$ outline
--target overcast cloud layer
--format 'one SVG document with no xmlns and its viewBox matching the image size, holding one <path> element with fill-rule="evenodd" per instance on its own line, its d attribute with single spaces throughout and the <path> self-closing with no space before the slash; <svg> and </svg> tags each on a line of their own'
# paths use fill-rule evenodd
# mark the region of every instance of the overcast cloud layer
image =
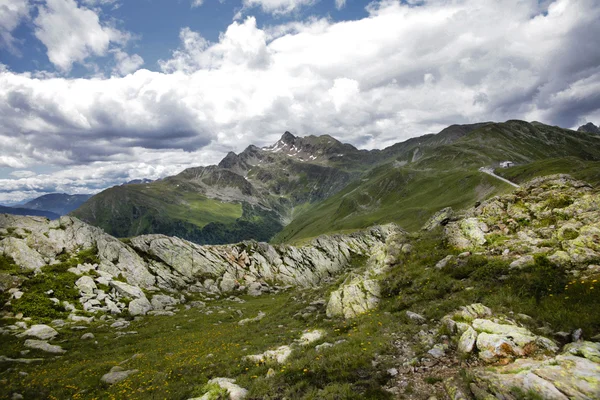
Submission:
<svg viewBox="0 0 600 400">
<path fill-rule="evenodd" d="M 9 167 L 13 175 L 0 181 L 0 203 L 55 191 L 85 193 L 135 178 L 157 178 L 180 172 L 184 167 L 216 163 L 228 150 L 241 151 L 249 144 L 264 145 L 274 143 L 286 129 L 298 135 L 328 134 L 363 148 L 382 147 L 456 123 L 514 119 L 534 120 L 571 128 L 588 121 L 600 123 L 600 3 L 596 0 L 560 0 L 540 3 L 536 0 L 429 0 L 417 7 L 390 1 L 370 3 L 368 19 L 338 22 L 317 18 L 259 29 L 253 16 L 232 22 L 216 43 L 209 42 L 199 33 L 182 26 L 179 48 L 152 70 L 142 69 L 143 59 L 122 49 L 131 35 L 100 19 L 98 11 L 69 0 L 48 0 L 33 22 L 36 35 L 46 47 L 49 60 L 56 66 L 56 73 L 15 73 L 0 65 L 0 167 Z M 113 56 L 116 62 L 111 76 L 72 80 L 67 74 L 75 63 L 85 63 L 91 55 Z M 244 0 L 244 6 L 260 7 L 275 14 L 291 12 L 297 7 L 309 7 L 312 1 Z M 0 13 L 0 43 L 15 52 L 14 24 Z M 31 18 L 18 2 L 0 0 L 0 8 L 19 18 Z M 41 175 L 29 172 L 42 166 L 61 166 L 62 171 Z M 59 26 L 69 25 L 68 39 L 61 35 Z M 194 7 L 209 7 L 206 3 L 192 1 Z M 336 1 L 337 7 L 344 7 L 345 1 Z"/>
</svg>

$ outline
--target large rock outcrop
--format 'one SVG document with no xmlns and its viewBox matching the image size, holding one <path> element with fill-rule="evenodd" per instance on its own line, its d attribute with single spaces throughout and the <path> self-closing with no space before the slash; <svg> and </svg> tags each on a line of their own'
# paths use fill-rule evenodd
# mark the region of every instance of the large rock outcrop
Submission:
<svg viewBox="0 0 600 400">
<path fill-rule="evenodd" d="M 478 399 L 496 398 L 510 400 L 517 400 L 529 393 L 534 393 L 541 398 L 552 400 L 585 399 L 599 399 L 600 395 L 600 344 L 589 342 L 578 342 L 567 345 L 561 354 L 554 357 L 542 359 L 519 359 L 509 365 L 483 368 L 477 368 L 471 371 L 472 378 L 471 389 Z"/>
<path fill-rule="evenodd" d="M 515 321 L 503 315 L 494 315 L 491 309 L 478 303 L 463 307 L 441 319 L 445 329 L 457 342 L 458 351 L 466 356 L 473 355 L 485 363 L 507 362 L 522 357 L 528 357 L 538 355 L 554 355 L 558 350 L 558 346 L 552 340 L 535 334 L 525 327 L 520 325 Z"/>
<path fill-rule="evenodd" d="M 400 252 L 408 252 L 411 248 L 410 244 L 406 243 L 407 239 L 404 231 L 394 226 L 387 235 L 385 242 L 378 243 L 372 248 L 370 257 L 363 269 L 349 274 L 339 288 L 331 292 L 326 311 L 328 317 L 341 316 L 345 318 L 352 318 L 377 307 L 380 301 L 381 291 L 379 280 L 392 264 L 396 263 Z"/>
<path fill-rule="evenodd" d="M 467 211 L 463 218 L 449 223 L 444 230 L 450 244 L 461 250 L 472 250 L 492 255 L 502 255 L 513 263 L 512 267 L 522 267 L 532 263 L 535 255 L 545 255 L 552 262 L 559 265 L 586 267 L 600 258 L 600 196 L 588 184 L 574 179 L 567 175 L 552 175 L 534 179 L 522 187 L 509 194 L 494 197 Z"/>
</svg>

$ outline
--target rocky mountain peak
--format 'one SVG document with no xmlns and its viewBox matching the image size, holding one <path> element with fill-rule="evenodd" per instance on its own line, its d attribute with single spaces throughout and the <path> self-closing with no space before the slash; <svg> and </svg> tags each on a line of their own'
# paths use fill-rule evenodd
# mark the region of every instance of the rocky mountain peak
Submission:
<svg viewBox="0 0 600 400">
<path fill-rule="evenodd" d="M 580 132 L 595 133 L 600 134 L 600 127 L 597 126 L 590 122 L 588 122 L 588 123 L 579 127 L 578 130 Z"/>
<path fill-rule="evenodd" d="M 292 134 L 288 131 L 286 131 L 282 136 L 280 140 L 280 142 L 286 143 L 289 144 L 293 144 L 297 138 L 297 137 Z"/>
</svg>

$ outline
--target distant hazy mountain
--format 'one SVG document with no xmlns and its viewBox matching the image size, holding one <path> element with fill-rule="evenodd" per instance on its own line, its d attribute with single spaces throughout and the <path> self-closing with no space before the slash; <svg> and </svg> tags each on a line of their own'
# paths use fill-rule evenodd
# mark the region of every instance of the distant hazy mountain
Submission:
<svg viewBox="0 0 600 400">
<path fill-rule="evenodd" d="M 578 130 L 580 132 L 595 133 L 600 134 L 600 127 L 594 125 L 594 124 L 590 122 L 586 124 L 579 127 Z"/>
<path fill-rule="evenodd" d="M 57 214 L 52 212 L 41 210 L 37 210 L 22 208 L 0 206 L 0 213 L 3 214 L 21 215 L 34 216 L 40 216 L 45 217 L 52 220 L 57 219 L 61 216 Z"/>
<path fill-rule="evenodd" d="M 60 215 L 65 215 L 77 209 L 91 197 L 91 194 L 81 194 L 71 195 L 62 193 L 54 193 L 41 196 L 22 205 L 19 207 L 26 209 L 48 211 Z"/>
</svg>

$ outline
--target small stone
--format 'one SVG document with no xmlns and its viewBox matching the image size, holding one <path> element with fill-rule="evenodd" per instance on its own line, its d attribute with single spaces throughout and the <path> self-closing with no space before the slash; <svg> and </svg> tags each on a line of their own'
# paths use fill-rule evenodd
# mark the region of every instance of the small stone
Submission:
<svg viewBox="0 0 600 400">
<path fill-rule="evenodd" d="M 323 343 L 319 345 L 315 346 L 315 350 L 318 352 L 319 352 L 324 349 L 327 348 L 333 347 L 334 345 L 330 343 L 326 342 Z"/>
<path fill-rule="evenodd" d="M 269 378 L 275 376 L 275 374 L 276 374 L 274 369 L 273 368 L 269 368 L 269 370 L 267 372 L 266 377 Z"/>
<path fill-rule="evenodd" d="M 426 322 L 426 319 L 422 316 L 421 315 L 410 311 L 406 311 L 406 313 L 407 317 L 413 321 L 420 323 L 422 323 Z"/>
<path fill-rule="evenodd" d="M 86 340 L 93 339 L 95 338 L 94 334 L 90 332 L 83 334 L 80 339 L 82 340 Z"/>
<path fill-rule="evenodd" d="M 390 376 L 394 377 L 394 376 L 398 375 L 399 372 L 398 371 L 396 368 L 391 368 L 387 370 L 387 372 Z"/>
<path fill-rule="evenodd" d="M 111 328 L 122 329 L 128 327 L 130 324 L 130 322 L 125 320 L 119 320 L 110 325 Z"/>
<path fill-rule="evenodd" d="M 473 328 L 469 326 L 467 330 L 462 334 L 459 340 L 458 347 L 458 351 L 464 354 L 471 353 L 473 349 L 477 339 L 477 332 Z"/>
<path fill-rule="evenodd" d="M 18 321 L 15 323 L 15 327 L 16 326 L 22 329 L 27 329 L 27 324 L 23 321 Z"/>
<path fill-rule="evenodd" d="M 442 269 L 446 267 L 454 258 L 454 256 L 452 255 L 448 255 L 437 263 L 435 266 L 436 269 Z"/>
<path fill-rule="evenodd" d="M 583 333 L 582 329 L 576 329 L 572 334 L 572 340 L 575 342 L 579 341 L 583 339 Z"/>
<path fill-rule="evenodd" d="M 110 371 L 110 372 L 102 376 L 101 381 L 106 384 L 112 385 L 116 383 L 120 382 L 124 380 L 131 375 L 140 372 L 137 369 L 133 370 L 123 370 L 123 368 L 118 366 L 114 366 Z"/>
<path fill-rule="evenodd" d="M 442 358 L 445 354 L 444 350 L 442 349 L 440 345 L 437 345 L 435 346 L 427 352 L 430 355 L 437 359 Z"/>
</svg>

